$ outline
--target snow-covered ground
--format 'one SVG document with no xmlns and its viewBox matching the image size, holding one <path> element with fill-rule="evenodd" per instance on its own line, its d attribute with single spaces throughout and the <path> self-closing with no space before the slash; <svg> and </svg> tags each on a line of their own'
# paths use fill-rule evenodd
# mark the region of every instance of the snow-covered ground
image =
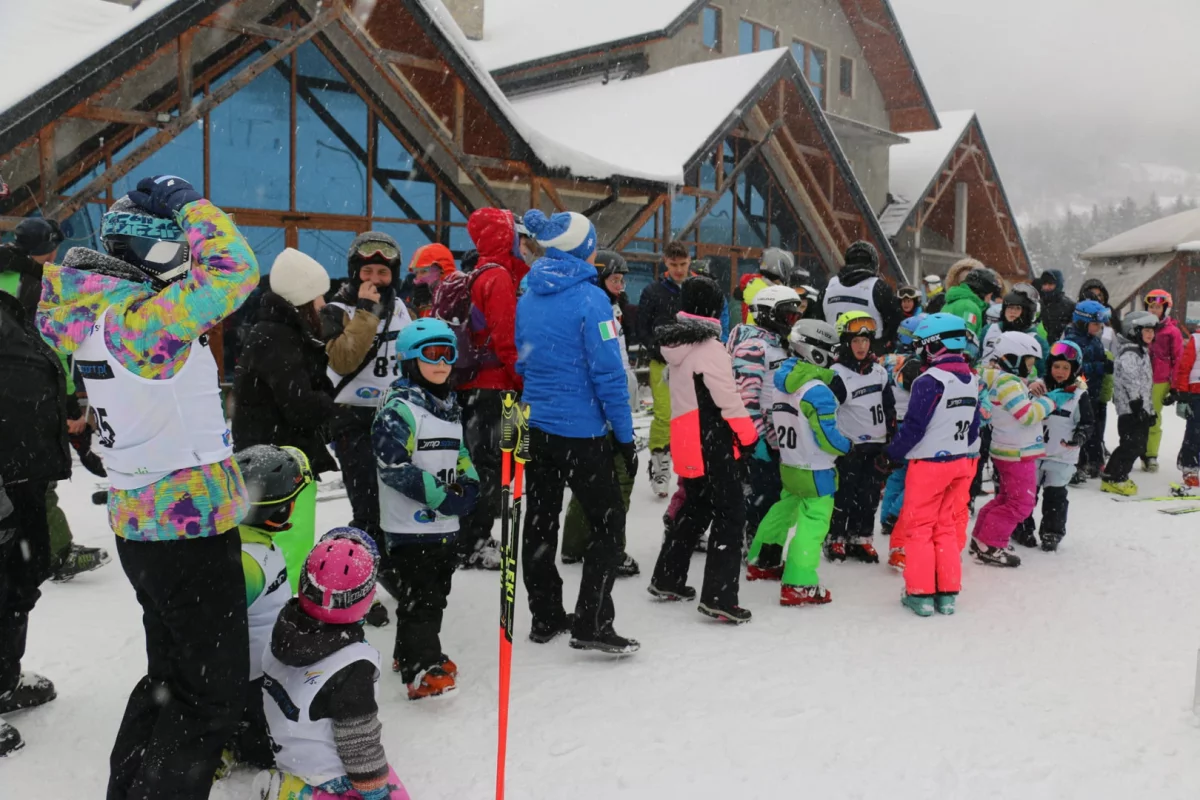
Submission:
<svg viewBox="0 0 1200 800">
<path fill-rule="evenodd" d="M 1014 571 L 967 565 L 958 616 L 918 619 L 899 605 L 900 579 L 882 566 L 822 566 L 822 578 L 835 595 L 832 606 L 787 610 L 776 605 L 777 584 L 743 584 L 742 602 L 756 614 L 751 625 L 732 629 L 706 620 L 690 606 L 654 604 L 646 593 L 646 575 L 617 583 L 617 630 L 642 640 L 642 652 L 622 661 L 578 653 L 563 638 L 543 647 L 528 642 L 524 597 L 519 594 L 509 754 L 508 797 L 584 800 L 621 798 L 972 798 L 1194 798 L 1200 795 L 1200 724 L 1192 712 L 1200 607 L 1200 516 L 1165 516 L 1156 510 L 1186 503 L 1116 503 L 1092 484 L 1072 491 L 1069 534 L 1058 554 L 1022 551 L 1026 564 Z M 49 585 L 33 617 L 26 665 L 55 679 L 60 697 L 47 707 L 11 716 L 28 742 L 26 749 L 0 764 L 0 797 L 102 797 L 110 748 L 128 692 L 145 669 L 139 610 L 118 563 L 64 585 Z M 416 800 L 476 800 L 493 796 L 496 743 L 498 585 L 495 573 L 457 573 L 442 641 L 461 669 L 459 692 L 444 699 L 409 703 L 399 678 L 389 672 L 380 681 L 388 755 Z M 629 548 L 648 573 L 658 548 L 662 505 L 640 481 L 629 519 Z M 79 542 L 111 545 L 102 510 L 89 503 L 92 481 L 82 477 L 60 490 Z M 1145 494 L 1164 494 L 1171 480 L 1183 424 L 1169 413 L 1160 475 L 1134 474 Z M 238 774 L 213 789 L 217 800 L 247 797 L 251 775 Z M 322 525 L 343 524 L 350 514 L 345 500 L 321 504 Z M 369 631 L 371 642 L 388 654 L 392 628 Z M 562 568 L 570 594 L 578 582 L 578 566 Z M 692 578 L 699 582 L 702 556 L 696 556 Z"/>
</svg>

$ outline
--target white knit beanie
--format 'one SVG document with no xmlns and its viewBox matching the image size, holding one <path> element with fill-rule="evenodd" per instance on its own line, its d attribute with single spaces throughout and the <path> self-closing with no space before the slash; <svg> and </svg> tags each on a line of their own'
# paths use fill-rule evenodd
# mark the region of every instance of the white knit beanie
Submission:
<svg viewBox="0 0 1200 800">
<path fill-rule="evenodd" d="M 307 255 L 293 248 L 286 248 L 275 259 L 269 277 L 270 289 L 294 306 L 302 306 L 329 291 L 330 285 L 329 275 L 321 264 Z"/>
</svg>

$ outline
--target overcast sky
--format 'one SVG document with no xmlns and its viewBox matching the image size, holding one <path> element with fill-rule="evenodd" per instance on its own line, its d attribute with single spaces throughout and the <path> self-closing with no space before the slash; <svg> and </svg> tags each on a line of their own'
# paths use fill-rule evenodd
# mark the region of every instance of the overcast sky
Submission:
<svg viewBox="0 0 1200 800">
<path fill-rule="evenodd" d="M 945 110 L 976 109 L 1003 173 L 1051 170 L 1054 183 L 1083 169 L 1102 169 L 1113 160 L 1160 163 L 1200 171 L 1200 0 L 891 0 L 925 83 L 936 105 Z M 1017 193 L 1028 196 L 1036 187 L 1022 186 Z"/>
</svg>

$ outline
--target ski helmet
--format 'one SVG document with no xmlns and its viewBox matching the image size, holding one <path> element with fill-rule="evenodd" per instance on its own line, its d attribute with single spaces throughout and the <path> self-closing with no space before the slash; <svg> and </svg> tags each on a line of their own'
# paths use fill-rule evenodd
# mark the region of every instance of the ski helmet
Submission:
<svg viewBox="0 0 1200 800">
<path fill-rule="evenodd" d="M 876 320 L 869 313 L 862 311 L 849 311 L 838 316 L 836 324 L 836 331 L 840 340 L 846 342 L 858 337 L 874 338 L 878 327 Z"/>
<path fill-rule="evenodd" d="M 1046 359 L 1047 377 L 1050 368 L 1056 361 L 1067 361 L 1071 370 L 1071 379 L 1074 380 L 1081 373 L 1083 362 L 1083 354 L 1081 349 L 1076 343 L 1066 340 L 1061 340 L 1051 345 L 1049 354 Z"/>
<path fill-rule="evenodd" d="M 964 321 L 955 315 L 941 312 L 926 315 L 914 331 L 917 348 L 926 358 L 934 358 L 949 353 L 961 353 L 967 350 L 968 345 L 967 330 Z"/>
<path fill-rule="evenodd" d="M 972 290 L 978 297 L 982 298 L 988 295 L 999 296 L 1003 294 L 1003 285 L 997 273 L 992 269 L 985 267 L 977 267 L 970 270 L 961 282 Z"/>
<path fill-rule="evenodd" d="M 866 241 L 859 240 L 852 243 L 844 253 L 844 263 L 847 268 L 863 268 L 875 273 L 879 271 L 879 258 L 878 253 L 874 245 Z"/>
<path fill-rule="evenodd" d="M 444 321 L 434 318 L 422 318 L 411 323 L 402 329 L 396 340 L 396 348 L 400 362 L 418 359 L 431 364 L 442 362 L 453 365 L 457 359 L 457 337 L 452 328 Z"/>
<path fill-rule="evenodd" d="M 1035 325 L 1035 315 L 1036 311 L 1033 304 L 1025 294 L 1014 290 L 1005 295 L 1003 302 L 1004 312 L 1010 307 L 1016 307 L 1020 309 L 1020 314 L 1017 320 L 1011 323 L 1008 322 L 1006 313 L 1003 314 L 1001 321 L 1003 327 L 1012 326 L 1016 330 L 1026 331 Z"/>
<path fill-rule="evenodd" d="M 393 237 L 379 231 L 368 231 L 357 236 L 353 241 L 347 254 L 348 276 L 352 283 L 357 283 L 360 268 L 367 264 L 381 264 L 391 269 L 394 280 L 399 280 L 402 263 L 400 246 Z"/>
<path fill-rule="evenodd" d="M 314 479 L 307 457 L 298 448 L 269 445 L 256 445 L 235 453 L 234 458 L 240 469 L 250 498 L 251 508 L 241 523 L 275 533 L 290 528 L 290 519 L 296 498 Z"/>
<path fill-rule="evenodd" d="M 343 529 L 329 533 L 319 541 L 307 557 L 299 582 L 299 608 L 309 616 L 327 624 L 352 624 L 360 622 L 369 610 L 375 595 L 378 557 L 377 550 L 367 546 L 368 535 L 355 529 Z"/>
<path fill-rule="evenodd" d="M 980 360 L 981 354 L 981 349 L 979 339 L 973 331 L 965 329 L 966 343 L 966 347 L 962 353 L 968 364 L 973 367 L 977 366 Z"/>
<path fill-rule="evenodd" d="M 691 276 L 684 281 L 681 287 L 680 294 L 682 312 L 706 318 L 717 319 L 721 316 L 725 301 L 724 296 L 718 284 L 710 278 L 702 276 Z"/>
<path fill-rule="evenodd" d="M 999 301 L 994 301 L 989 303 L 985 312 L 984 320 L 986 325 L 998 324 L 1003 317 L 1003 304 Z"/>
<path fill-rule="evenodd" d="M 1169 315 L 1173 304 L 1173 299 L 1170 293 L 1161 289 L 1154 289 L 1145 295 L 1144 302 L 1148 309 L 1149 305 L 1160 304 L 1165 304 L 1164 318 Z"/>
<path fill-rule="evenodd" d="M 904 285 L 897 290 L 897 298 L 900 300 L 908 299 L 916 301 L 919 305 L 921 299 L 919 291 L 914 287 L 910 285 Z"/>
<path fill-rule="evenodd" d="M 750 311 L 759 326 L 779 335 L 786 336 L 801 316 L 801 297 L 794 289 L 780 285 L 772 285 L 759 290 L 750 305 Z"/>
<path fill-rule="evenodd" d="M 1136 311 L 1126 316 L 1122 322 L 1123 333 L 1127 339 L 1137 342 L 1141 341 L 1142 329 L 1155 329 L 1159 321 L 1152 313 L 1144 311 Z"/>
<path fill-rule="evenodd" d="M 901 321 L 897 328 L 897 341 L 900 346 L 910 352 L 914 351 L 916 346 L 916 331 L 928 315 L 924 313 L 918 313 Z"/>
<path fill-rule="evenodd" d="M 1095 300 L 1086 300 L 1076 304 L 1072 318 L 1074 322 L 1084 326 L 1091 323 L 1104 323 L 1110 319 L 1111 313 L 1107 307 Z"/>
<path fill-rule="evenodd" d="M 629 272 L 628 264 L 623 256 L 613 250 L 601 249 L 596 252 L 595 265 L 597 269 L 598 279 L 601 284 L 608 278 L 616 274 L 624 275 Z"/>
<path fill-rule="evenodd" d="M 768 247 L 763 253 L 760 264 L 760 274 L 778 283 L 785 283 L 795 267 L 795 262 L 792 254 L 780 248 L 774 247 Z"/>
<path fill-rule="evenodd" d="M 839 343 L 839 339 L 835 327 L 822 320 L 802 319 L 793 326 L 788 338 L 791 349 L 799 359 L 819 367 L 827 368 L 833 363 L 835 351 Z"/>
<path fill-rule="evenodd" d="M 693 259 L 690 268 L 690 274 L 712 278 L 714 277 L 711 263 L 708 258 Z"/>
<path fill-rule="evenodd" d="M 988 360 L 996 362 L 1003 371 L 1025 378 L 1029 376 L 1029 370 L 1025 360 L 1030 357 L 1036 359 L 1042 356 L 1041 347 L 1036 338 L 1028 333 L 1013 331 L 1008 331 L 1000 334 L 991 346 L 987 355 Z"/>
<path fill-rule="evenodd" d="M 1040 293 L 1030 283 L 1024 282 L 1013 284 L 1012 291 L 1023 295 L 1029 300 L 1032 305 L 1033 313 L 1033 322 L 1030 324 L 1035 324 L 1040 320 L 1041 312 L 1041 300 Z"/>
<path fill-rule="evenodd" d="M 149 279 L 158 290 L 189 275 L 191 267 L 191 252 L 186 236 L 174 218 L 157 216 L 137 205 L 126 195 L 116 201 L 104 215 L 101 224 L 101 241 L 108 254 L 134 267 L 137 272 Z"/>
</svg>

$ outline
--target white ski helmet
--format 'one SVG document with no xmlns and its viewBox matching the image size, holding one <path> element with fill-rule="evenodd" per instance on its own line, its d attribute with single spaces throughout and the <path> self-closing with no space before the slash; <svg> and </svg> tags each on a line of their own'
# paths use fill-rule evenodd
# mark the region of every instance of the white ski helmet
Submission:
<svg viewBox="0 0 1200 800">
<path fill-rule="evenodd" d="M 757 325 L 780 335 L 787 335 L 801 313 L 801 297 L 795 289 L 781 285 L 772 285 L 758 291 L 749 305 L 749 310 L 753 315 Z"/>
<path fill-rule="evenodd" d="M 1151 313 L 1146 311 L 1135 311 L 1125 316 L 1122 322 L 1122 330 L 1126 339 L 1135 342 L 1141 342 L 1142 330 L 1156 328 L 1159 319 Z"/>
<path fill-rule="evenodd" d="M 1028 377 L 1028 370 L 1025 364 L 1025 358 L 1030 357 L 1037 359 L 1042 357 L 1042 349 L 1036 338 L 1028 333 L 1011 331 L 1002 333 L 992 341 L 990 350 L 984 353 L 984 362 L 995 361 L 1004 371 L 1023 377 Z"/>
<path fill-rule="evenodd" d="M 801 319 L 792 328 L 788 340 L 792 350 L 799 359 L 819 367 L 830 367 L 834 361 L 834 355 L 840 341 L 835 327 L 823 320 Z"/>
</svg>

